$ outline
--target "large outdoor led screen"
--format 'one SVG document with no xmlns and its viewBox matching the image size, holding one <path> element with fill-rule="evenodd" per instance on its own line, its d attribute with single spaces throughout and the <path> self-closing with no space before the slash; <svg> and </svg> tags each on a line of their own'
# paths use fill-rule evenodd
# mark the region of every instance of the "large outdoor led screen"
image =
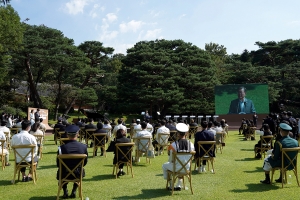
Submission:
<svg viewBox="0 0 300 200">
<path fill-rule="evenodd" d="M 217 115 L 232 114 L 252 114 L 255 112 L 258 114 L 265 114 L 269 113 L 268 84 L 238 84 L 236 85 L 225 85 L 215 86 L 215 112 Z"/>
</svg>

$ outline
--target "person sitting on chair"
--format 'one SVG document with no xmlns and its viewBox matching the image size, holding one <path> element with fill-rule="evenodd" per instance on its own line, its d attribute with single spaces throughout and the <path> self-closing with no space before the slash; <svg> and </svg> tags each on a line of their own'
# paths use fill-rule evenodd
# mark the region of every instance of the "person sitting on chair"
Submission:
<svg viewBox="0 0 300 200">
<path fill-rule="evenodd" d="M 77 140 L 79 129 L 79 127 L 75 125 L 68 125 L 65 130 L 67 134 L 70 141 L 67 143 L 60 146 L 58 151 L 57 154 L 86 154 L 87 156 L 84 161 L 84 166 L 86 165 L 88 160 L 87 161 L 88 156 L 87 147 L 86 145 L 79 142 Z M 67 183 L 63 185 L 63 192 L 64 190 L 63 198 L 65 199 L 69 197 L 70 198 L 76 198 L 76 192 L 78 185 L 74 182 L 72 192 L 70 196 L 68 196 Z M 78 161 L 74 160 L 66 160 L 65 163 L 70 169 L 73 169 L 78 163 Z M 62 173 L 62 177 L 64 178 L 68 173 L 68 172 L 63 166 Z M 59 169 L 57 172 L 57 180 L 59 180 Z M 59 167 L 59 161 L 57 157 L 56 164 L 57 162 L 57 167 Z M 82 176 L 84 177 L 85 175 L 84 170 Z M 73 177 L 70 177 L 71 175 L 67 177 L 70 179 Z M 74 174 L 79 176 L 82 174 Z M 79 173 L 82 170 L 78 170 Z"/>
<path fill-rule="evenodd" d="M 22 123 L 22 130 L 20 133 L 16 134 L 12 137 L 11 144 L 11 146 L 22 145 L 35 145 L 34 153 L 33 158 L 34 156 L 34 162 L 36 162 L 38 161 L 37 154 L 38 148 L 36 138 L 28 132 L 31 128 L 31 122 L 28 120 L 24 120 Z M 26 177 L 25 170 L 26 172 L 26 168 L 21 168 L 22 177 L 22 182 L 27 182 L 32 180 L 32 175 L 30 171 Z M 25 156 L 28 152 L 28 149 L 19 149 L 18 152 L 21 156 Z M 25 160 L 28 162 L 31 162 L 31 152 L 26 158 Z M 19 155 L 16 155 L 16 163 L 18 163 L 22 160 L 21 159 Z"/>
<path fill-rule="evenodd" d="M 95 133 L 106 133 L 107 135 L 107 131 L 103 129 L 103 125 L 100 121 L 100 123 L 97 123 L 97 131 L 96 129 Z M 97 138 L 100 142 L 104 136 L 97 136 Z M 103 156 L 104 149 L 101 148 L 101 152 L 100 156 Z M 100 145 L 104 145 L 107 141 L 107 139 L 106 137 L 106 141 L 102 141 L 102 144 Z M 95 152 L 95 156 L 97 156 L 97 153 L 98 147 Z M 96 144 L 94 145 L 98 145 L 100 144 Z"/>
<path fill-rule="evenodd" d="M 294 139 L 289 136 L 289 131 L 293 130 L 290 126 L 285 123 L 280 123 L 279 125 L 280 129 L 280 133 L 282 137 L 281 139 L 277 141 L 274 145 L 274 149 L 272 153 L 274 155 L 271 155 L 264 159 L 263 170 L 264 168 L 265 174 L 265 180 L 261 180 L 260 182 L 264 184 L 270 184 L 270 174 L 269 174 L 272 169 L 273 168 L 277 167 L 281 167 L 282 163 L 281 153 L 282 155 L 281 149 L 284 148 L 292 148 L 297 147 L 299 146 L 298 141 Z M 294 157 L 295 152 L 290 152 L 288 153 L 290 157 Z M 276 180 L 276 182 L 281 182 L 281 178 L 280 176 L 280 181 Z"/>
<path fill-rule="evenodd" d="M 9 159 L 9 152 L 7 148 L 6 147 L 7 143 L 6 145 L 6 141 L 3 145 L 4 145 L 3 153 L 5 154 L 5 166 L 10 166 Z M 3 131 L 0 130 L 0 139 L 2 140 L 6 140 L 6 137 Z M 1 142 L 0 144 L 0 150 L 2 149 Z"/>
<path fill-rule="evenodd" d="M 179 139 L 172 143 L 169 147 L 169 158 L 168 162 L 164 163 L 162 166 L 164 179 L 167 180 L 167 171 L 173 171 L 173 166 L 172 153 L 175 152 L 189 152 L 194 151 L 194 145 L 190 141 L 186 139 L 186 134 L 189 130 L 187 125 L 183 123 L 179 123 L 176 125 L 176 129 L 178 133 L 178 137 Z M 183 180 L 182 178 L 178 178 L 178 182 L 174 190 L 180 191 L 182 186 Z M 186 163 L 190 158 L 190 156 L 183 156 L 179 158 L 182 163 Z M 181 167 L 180 163 L 176 165 L 176 170 L 179 170 Z M 169 190 L 172 190 L 173 185 L 170 185 Z M 186 168 L 190 168 L 189 163 L 187 166 L 186 164 Z"/>
<path fill-rule="evenodd" d="M 158 135 L 162 133 L 165 133 L 170 134 L 170 130 L 166 127 L 165 126 L 166 122 L 167 121 L 163 120 L 161 122 L 161 127 L 157 129 L 156 138 L 158 138 Z M 160 138 L 160 140 L 159 141 L 155 140 L 152 142 L 153 146 L 156 146 L 158 144 L 164 144 L 164 139 L 167 139 L 165 138 Z M 155 150 L 160 152 L 157 153 L 160 154 L 161 154 L 162 150 L 163 152 L 163 147 L 160 147 L 159 151 L 158 149 Z"/>
<path fill-rule="evenodd" d="M 146 137 L 150 137 L 152 140 L 152 134 L 148 131 L 147 130 L 147 124 L 146 122 L 142 122 L 141 125 L 142 130 L 138 132 L 137 131 L 136 137 L 140 137 L 141 138 Z M 144 145 L 146 145 L 147 141 L 145 140 L 139 142 L 142 143 Z M 144 152 L 139 152 L 139 157 L 143 154 L 141 153 L 146 153 Z M 138 146 L 140 150 L 142 147 L 141 148 L 141 144 L 135 144 L 140 146 Z M 137 162 L 138 162 L 141 160 L 139 159 Z M 148 149 L 148 146 L 147 147 Z"/>
<path fill-rule="evenodd" d="M 205 154 L 204 151 L 197 152 L 199 151 L 198 145 L 198 141 L 215 141 L 215 135 L 211 132 L 207 130 L 208 124 L 206 121 L 202 121 L 201 124 L 202 129 L 201 131 L 196 133 L 195 136 L 194 147 L 195 145 L 196 151 L 195 158 L 201 157 Z M 203 160 L 203 162 L 201 166 L 197 166 L 200 167 L 200 172 L 206 172 L 205 165 L 206 167 L 206 160 Z M 203 145 L 203 148 L 207 151 L 209 150 L 211 146 L 209 145 Z M 210 156 L 215 157 L 215 151 L 211 151 L 210 153 L 209 151 Z M 199 164 L 197 161 L 197 165 Z"/>
<path fill-rule="evenodd" d="M 118 129 L 116 133 L 116 139 L 115 143 L 129 143 L 132 141 L 128 138 L 126 138 L 126 134 L 124 130 L 122 129 Z M 120 163 L 119 166 L 119 172 L 117 174 L 118 177 L 126 174 L 125 173 L 123 170 L 124 163 Z M 114 165 L 117 164 L 116 149 L 115 147 L 114 152 L 114 156 L 113 163 Z M 129 151 L 130 147 L 120 147 L 121 149 L 124 153 Z M 118 160 L 120 161 L 125 158 L 124 157 L 123 155 L 119 153 L 118 156 Z"/>
<path fill-rule="evenodd" d="M 258 131 L 256 132 L 262 136 L 271 136 L 272 134 L 271 130 L 270 132 L 269 126 L 268 124 L 264 124 L 263 127 L 263 131 Z M 254 152 L 257 146 L 258 147 L 260 148 L 261 146 L 261 142 L 263 141 L 259 140 L 257 144 L 255 144 L 254 148 Z M 256 159 L 257 158 L 261 158 L 261 153 L 264 153 L 262 152 L 257 151 Z M 271 141 L 267 141 L 267 138 L 265 142 L 269 143 Z"/>
</svg>

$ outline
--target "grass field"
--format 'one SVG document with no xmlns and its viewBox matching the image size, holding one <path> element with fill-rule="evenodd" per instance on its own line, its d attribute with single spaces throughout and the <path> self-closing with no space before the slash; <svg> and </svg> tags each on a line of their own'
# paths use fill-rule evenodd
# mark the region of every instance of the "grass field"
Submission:
<svg viewBox="0 0 300 200">
<path fill-rule="evenodd" d="M 86 176 L 83 182 L 83 191 L 84 199 L 88 196 L 90 200 L 103 199 L 146 199 L 150 198 L 155 199 L 240 199 L 299 199 L 299 193 L 300 189 L 297 185 L 296 180 L 292 172 L 288 172 L 288 175 L 292 175 L 285 188 L 281 189 L 281 184 L 263 185 L 258 182 L 264 178 L 264 174 L 262 168 L 263 160 L 254 159 L 253 146 L 258 141 L 243 141 L 241 136 L 235 131 L 230 131 L 222 155 L 218 151 L 215 163 L 215 175 L 209 172 L 201 174 L 193 171 L 192 182 L 194 193 L 193 196 L 189 190 L 175 191 L 172 198 L 170 191 L 165 190 L 166 181 L 163 178 L 161 165 L 167 161 L 167 154 L 153 158 L 151 164 L 146 164 L 145 158 L 141 158 L 141 162 L 133 167 L 134 179 L 129 174 L 116 179 L 112 174 L 113 164 L 112 166 L 113 153 L 107 153 L 107 158 L 98 156 L 92 159 L 92 149 L 88 147 L 89 155 L 88 163 L 86 166 Z M 57 191 L 56 170 L 56 153 L 57 147 L 54 143 L 52 135 L 48 135 L 46 139 L 43 152 L 43 159 L 39 161 L 39 165 L 37 171 L 38 179 L 36 185 L 31 182 L 18 182 L 14 185 L 11 184 L 13 173 L 13 166 L 7 167 L 4 171 L 0 171 L 1 176 L 0 187 L 1 199 L 40 200 L 51 200 L 56 198 Z M 11 151 L 10 160 L 13 164 L 13 155 Z M 276 179 L 280 173 L 276 172 Z M 69 183 L 69 192 L 72 186 Z"/>
</svg>

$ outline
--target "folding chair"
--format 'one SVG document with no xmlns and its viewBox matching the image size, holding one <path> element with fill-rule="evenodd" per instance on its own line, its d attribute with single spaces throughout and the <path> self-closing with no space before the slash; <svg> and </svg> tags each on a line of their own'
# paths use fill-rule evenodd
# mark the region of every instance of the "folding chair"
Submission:
<svg viewBox="0 0 300 200">
<path fill-rule="evenodd" d="M 123 163 L 127 165 L 127 175 L 128 173 L 128 166 L 130 167 L 131 171 L 132 179 L 134 176 L 132 166 L 132 154 L 135 143 L 116 143 L 115 146 L 115 150 L 116 164 L 113 165 L 113 176 L 115 172 L 116 179 L 117 177 L 117 170 L 119 169 L 119 165 Z"/>
<path fill-rule="evenodd" d="M 60 145 L 63 145 L 66 144 L 69 140 L 70 142 L 69 138 L 60 138 Z"/>
<path fill-rule="evenodd" d="M 177 132 L 175 129 L 174 131 L 170 131 L 169 143 L 171 144 L 172 143 L 176 141 L 177 139 Z"/>
<path fill-rule="evenodd" d="M 11 149 L 10 140 L 11 139 L 10 136 L 9 132 L 4 132 L 6 138 L 6 142 L 7 148 L 9 151 Z"/>
<path fill-rule="evenodd" d="M 87 146 L 88 145 L 88 141 L 91 140 L 93 141 L 93 135 L 96 130 L 97 129 L 85 129 L 85 134 L 86 132 L 85 137 L 85 141 Z"/>
<path fill-rule="evenodd" d="M 79 132 L 79 141 L 82 142 L 83 140 L 84 137 L 85 139 L 85 127 L 80 127 Z"/>
<path fill-rule="evenodd" d="M 229 126 L 227 126 L 229 125 L 225 126 L 224 131 L 226 132 L 226 136 L 230 137 L 229 136 Z"/>
<path fill-rule="evenodd" d="M 94 142 L 93 153 L 93 157 L 95 157 L 95 153 L 97 150 L 99 146 L 101 151 L 102 148 L 103 155 L 106 157 L 106 145 L 107 137 L 107 133 L 95 133 L 93 134 Z"/>
<path fill-rule="evenodd" d="M 196 152 L 194 151 L 190 152 L 172 152 L 173 168 L 173 170 L 172 171 L 168 170 L 167 173 L 167 178 L 166 189 L 168 189 L 169 182 L 171 181 L 172 189 L 172 196 L 174 191 L 174 186 L 177 178 L 183 178 L 183 188 L 185 188 L 184 176 L 185 177 L 187 177 L 190 184 L 191 193 L 193 194 L 192 183 L 191 175 L 192 176 L 191 170 L 191 166 L 192 160 Z M 190 157 L 184 162 L 182 161 L 182 157 Z M 178 166 L 179 163 L 179 168 Z"/>
<path fill-rule="evenodd" d="M 159 149 L 158 150 L 158 154 L 156 155 L 159 155 L 160 148 L 163 147 L 163 151 L 162 151 L 164 155 L 164 153 L 165 147 L 169 146 L 168 142 L 170 135 L 169 133 L 158 133 L 157 136 L 157 140 L 155 141 L 159 142 L 155 145 L 155 148 Z"/>
<path fill-rule="evenodd" d="M 61 188 L 67 183 L 72 182 L 78 185 L 79 195 L 82 200 L 83 200 L 82 189 L 82 183 L 84 162 L 87 156 L 86 154 L 62 154 L 57 156 L 59 164 L 59 172 L 58 189 L 57 200 L 59 199 Z M 67 164 L 69 160 L 78 160 L 78 164 L 71 166 Z M 64 171 L 67 175 L 63 177 L 63 172 L 62 168 L 66 170 Z M 79 175 L 78 173 L 79 170 Z"/>
<path fill-rule="evenodd" d="M 132 139 L 136 138 L 137 133 L 143 130 L 141 129 L 134 129 L 134 132 L 132 137 L 130 138 Z"/>
<path fill-rule="evenodd" d="M 103 130 L 105 130 L 107 134 L 107 138 L 110 139 L 112 137 L 111 128 L 103 128 Z"/>
<path fill-rule="evenodd" d="M 10 128 L 11 137 L 19 132 L 19 128 Z"/>
<path fill-rule="evenodd" d="M 198 127 L 199 126 L 190 126 L 189 128 L 188 137 L 186 138 L 192 139 L 190 138 L 194 138 L 196 133 L 197 133 Z"/>
<path fill-rule="evenodd" d="M 57 145 L 57 138 L 58 140 L 57 136 L 58 138 L 58 133 L 60 129 L 61 128 L 54 128 L 53 132 L 54 130 L 54 137 L 55 145 Z"/>
<path fill-rule="evenodd" d="M 224 136 L 225 132 L 217 132 L 216 135 L 216 154 L 219 148 L 222 155 L 222 153 L 224 140 Z"/>
<path fill-rule="evenodd" d="M 245 136 L 247 140 L 249 139 L 250 141 L 252 137 L 253 137 L 255 141 L 255 133 L 256 127 L 249 127 L 249 129 L 248 134 L 247 132 Z"/>
<path fill-rule="evenodd" d="M 151 137 L 136 137 L 135 139 L 134 137 L 136 146 L 135 153 L 135 162 L 138 163 L 140 157 L 140 153 L 144 153 L 146 154 L 148 150 L 151 145 Z M 146 164 L 148 161 L 150 165 L 151 163 L 151 159 L 150 159 L 146 157 Z"/>
<path fill-rule="evenodd" d="M 272 144 L 273 140 L 273 136 L 271 135 L 269 136 L 261 136 L 260 139 L 260 147 L 255 147 L 255 152 L 254 150 L 255 155 L 255 157 L 257 153 L 261 153 L 261 154 L 263 153 L 265 159 L 265 152 L 271 149 L 272 149 L 273 145 Z M 262 155 L 261 158 L 259 159 L 262 159 Z"/>
<path fill-rule="evenodd" d="M 42 135 L 38 135 L 34 134 L 35 137 L 37 141 L 38 146 L 39 158 L 41 161 L 42 157 L 43 143 L 44 136 Z"/>
<path fill-rule="evenodd" d="M 273 181 L 273 177 L 275 170 L 280 170 L 280 171 L 282 175 L 282 181 L 281 179 L 282 185 L 282 189 L 283 187 L 284 179 L 286 182 L 287 178 L 287 173 L 285 173 L 289 170 L 291 170 L 293 171 L 297 181 L 298 186 L 300 186 L 299 183 L 297 169 L 297 157 L 300 150 L 300 147 L 296 147 L 294 148 L 281 148 L 282 155 L 281 156 L 281 163 L 282 163 L 281 167 L 277 167 L 272 169 L 271 180 L 271 184 Z"/>
<path fill-rule="evenodd" d="M 17 146 L 12 146 L 12 148 L 14 152 L 15 161 L 14 172 L 14 176 L 12 182 L 14 184 L 16 179 L 16 175 L 18 172 L 18 182 L 20 179 L 20 172 L 21 168 L 26 167 L 30 167 L 33 181 L 34 184 L 36 184 L 37 177 L 36 172 L 37 162 L 34 161 L 35 154 L 34 156 L 34 154 L 36 146 L 34 145 L 15 145 Z M 28 150 L 28 151 L 25 156 L 23 156 L 17 151 L 20 149 L 24 149 Z M 26 161 L 25 159 L 29 156 L 31 157 L 31 161 Z M 20 157 L 20 162 L 17 163 L 17 157 Z"/>
<path fill-rule="evenodd" d="M 201 164 L 203 160 L 207 160 L 208 169 L 209 171 L 209 162 L 211 163 L 213 172 L 215 172 L 214 165 L 213 166 L 214 161 L 214 157 L 209 153 L 216 151 L 215 150 L 216 141 L 198 141 L 198 152 L 200 153 L 202 151 L 205 153 L 200 157 L 198 157 L 195 161 L 195 165 L 194 169 L 195 171 L 198 163 L 198 173 L 200 173 L 200 164 Z"/>
<path fill-rule="evenodd" d="M 6 152 L 4 151 L 5 149 L 4 148 L 6 141 L 5 139 L 2 139 L 0 140 L 1 150 L 0 154 L 1 158 L 2 166 L 2 170 L 6 169 L 5 168 L 5 163 L 6 165 L 5 160 Z"/>
</svg>

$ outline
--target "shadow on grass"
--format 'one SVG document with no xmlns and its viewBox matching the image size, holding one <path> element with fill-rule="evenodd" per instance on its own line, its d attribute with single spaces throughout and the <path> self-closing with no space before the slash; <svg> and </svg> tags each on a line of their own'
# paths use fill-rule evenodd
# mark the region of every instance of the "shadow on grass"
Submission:
<svg viewBox="0 0 300 200">
<path fill-rule="evenodd" d="M 12 185 L 11 181 L 9 180 L 0 180 L 0 186 L 3 186 Z M 23 182 L 22 181 L 18 181 L 16 176 L 15 184 L 19 182 Z"/>
<path fill-rule="evenodd" d="M 164 197 L 168 197 L 171 193 L 171 192 L 163 188 L 159 189 L 142 189 L 142 194 L 134 195 L 136 196 L 124 196 L 113 198 L 114 199 L 144 199 Z"/>
<path fill-rule="evenodd" d="M 111 179 L 115 179 L 115 175 L 109 174 L 100 174 L 102 175 L 93 176 L 92 178 L 88 179 L 84 178 L 84 181 L 98 181 Z M 130 175 L 131 177 L 131 174 Z"/>
<path fill-rule="evenodd" d="M 281 187 L 277 186 L 268 184 L 256 183 L 258 184 L 250 183 L 252 184 L 248 184 L 244 185 L 248 188 L 244 189 L 237 189 L 231 190 L 231 192 L 238 193 L 249 192 L 247 193 L 252 192 L 264 192 L 273 190 L 277 190 Z"/>
<path fill-rule="evenodd" d="M 44 165 L 42 166 L 38 166 L 38 170 L 42 170 L 46 169 L 57 168 L 57 166 L 55 165 Z"/>
<path fill-rule="evenodd" d="M 57 154 L 57 151 L 53 152 L 44 152 L 46 153 L 43 152 L 42 154 Z"/>
<path fill-rule="evenodd" d="M 246 173 L 252 173 L 263 172 L 263 168 L 261 167 L 256 167 L 256 169 L 255 170 L 247 171 L 243 171 Z"/>
<path fill-rule="evenodd" d="M 239 149 L 242 151 L 253 151 L 254 153 L 254 150 L 252 149 Z"/>
<path fill-rule="evenodd" d="M 240 159 L 235 159 L 235 161 L 256 161 L 259 159 L 255 158 L 244 158 Z"/>
<path fill-rule="evenodd" d="M 56 196 L 48 196 L 40 197 L 42 196 L 38 196 L 36 197 L 32 197 L 28 200 L 51 200 L 56 199 Z"/>
</svg>

